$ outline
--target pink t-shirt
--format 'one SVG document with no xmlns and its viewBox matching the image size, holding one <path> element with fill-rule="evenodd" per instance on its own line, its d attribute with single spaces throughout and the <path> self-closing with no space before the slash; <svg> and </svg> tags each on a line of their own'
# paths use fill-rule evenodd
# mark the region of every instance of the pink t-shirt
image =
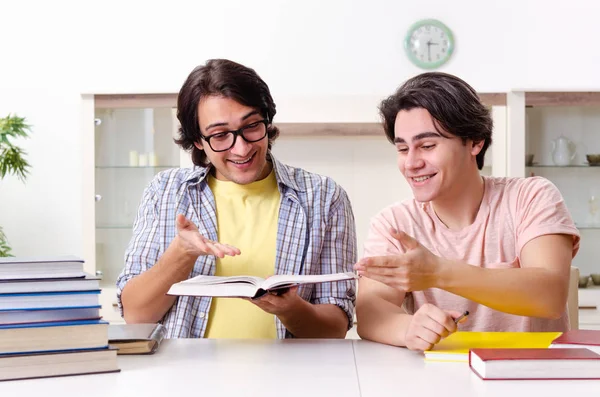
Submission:
<svg viewBox="0 0 600 397">
<path fill-rule="evenodd" d="M 520 268 L 520 252 L 527 242 L 539 236 L 549 234 L 567 234 L 573 236 L 573 256 L 578 252 L 580 236 L 557 188 L 548 180 L 540 177 L 516 178 L 484 177 L 485 188 L 484 195 L 479 211 L 473 224 L 459 231 L 450 230 L 440 221 L 429 203 L 420 203 L 413 199 L 387 207 L 372 219 L 370 230 L 364 249 L 364 256 L 397 255 L 404 251 L 400 243 L 391 236 L 389 231 L 392 227 L 407 233 L 436 255 L 449 259 L 461 260 L 472 265 L 488 268 Z M 501 312 L 446 291 L 435 288 L 407 293 L 404 304 L 407 313 L 412 314 L 427 302 L 445 310 L 470 311 L 469 320 L 459 326 L 461 330 L 485 331 L 563 331 L 568 329 L 568 316 L 566 308 L 561 318 L 555 320 L 514 315 Z"/>
</svg>

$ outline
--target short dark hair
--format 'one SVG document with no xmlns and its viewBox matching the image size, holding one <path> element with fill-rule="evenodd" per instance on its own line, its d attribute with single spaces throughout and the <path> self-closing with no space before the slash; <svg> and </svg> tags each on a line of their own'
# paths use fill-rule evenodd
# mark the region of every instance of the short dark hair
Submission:
<svg viewBox="0 0 600 397">
<path fill-rule="evenodd" d="M 379 109 L 383 124 L 385 133 L 389 141 L 394 143 L 395 133 L 394 127 L 397 115 L 400 111 L 418 108 L 426 109 L 433 117 L 436 128 L 440 127 L 449 133 L 462 139 L 465 144 L 469 139 L 477 143 L 484 141 L 482 149 L 476 157 L 477 165 L 480 171 L 483 167 L 485 153 L 492 141 L 493 122 L 489 110 L 480 100 L 476 91 L 464 81 L 457 77 L 446 73 L 436 72 L 428 72 L 416 76 L 408 80 L 398 88 L 396 92 L 381 102 Z"/>
<path fill-rule="evenodd" d="M 193 144 L 200 141 L 200 130 L 198 116 L 198 104 L 202 98 L 210 96 L 219 96 L 232 99 L 243 105 L 256 108 L 269 123 L 267 127 L 269 144 L 269 149 L 279 134 L 279 129 L 271 124 L 276 113 L 276 107 L 267 85 L 253 69 L 226 59 L 212 59 L 207 61 L 205 65 L 198 66 L 189 74 L 178 95 L 177 104 L 177 117 L 180 123 L 179 137 L 174 141 L 185 150 L 191 150 L 192 161 L 195 165 L 206 166 L 208 162 L 205 152 Z"/>
</svg>

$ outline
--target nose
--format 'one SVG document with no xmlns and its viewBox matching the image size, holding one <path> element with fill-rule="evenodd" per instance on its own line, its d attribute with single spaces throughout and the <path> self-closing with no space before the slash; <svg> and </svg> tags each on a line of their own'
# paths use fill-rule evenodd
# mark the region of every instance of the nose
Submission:
<svg viewBox="0 0 600 397">
<path fill-rule="evenodd" d="M 425 163 L 425 162 L 419 155 L 417 151 L 411 150 L 410 150 L 405 157 L 404 162 L 404 168 L 410 170 L 416 170 L 424 167 Z"/>
<path fill-rule="evenodd" d="M 252 143 L 249 143 L 240 136 L 237 136 L 234 146 L 230 149 L 231 153 L 241 157 L 245 157 L 250 151 L 252 147 Z"/>
</svg>

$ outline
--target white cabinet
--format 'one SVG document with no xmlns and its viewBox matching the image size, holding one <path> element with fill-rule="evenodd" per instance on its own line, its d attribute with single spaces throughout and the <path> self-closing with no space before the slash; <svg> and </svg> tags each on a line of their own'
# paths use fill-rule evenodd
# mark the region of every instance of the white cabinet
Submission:
<svg viewBox="0 0 600 397">
<path fill-rule="evenodd" d="M 579 288 L 579 329 L 585 329 L 600 330 L 600 286 L 592 286 L 585 288 Z"/>
<path fill-rule="evenodd" d="M 597 260 L 600 255 L 600 245 L 596 243 L 600 238 L 600 167 L 590 166 L 587 162 L 586 155 L 600 153 L 600 92 L 545 92 L 532 90 L 508 93 L 507 106 L 508 144 L 506 153 L 510 176 L 542 176 L 553 182 L 561 192 L 573 219 L 581 234 L 580 249 L 572 264 L 578 267 L 582 275 L 600 272 L 600 264 Z M 568 164 L 557 163 L 553 154 L 556 143 L 567 140 L 572 143 L 570 150 L 573 156 Z M 525 154 L 534 155 L 533 164 L 525 165 Z"/>
<path fill-rule="evenodd" d="M 85 205 L 84 227 L 86 238 L 85 268 L 87 272 L 101 277 L 101 300 L 103 317 L 112 322 L 122 321 L 116 307 L 116 280 L 124 265 L 124 253 L 132 235 L 132 226 L 144 189 L 158 172 L 171 168 L 180 167 L 186 158 L 173 141 L 178 129 L 173 97 L 165 98 L 126 96 L 98 96 L 91 95 L 83 97 L 84 115 L 83 131 L 85 143 L 84 166 L 85 191 L 83 192 Z"/>
</svg>

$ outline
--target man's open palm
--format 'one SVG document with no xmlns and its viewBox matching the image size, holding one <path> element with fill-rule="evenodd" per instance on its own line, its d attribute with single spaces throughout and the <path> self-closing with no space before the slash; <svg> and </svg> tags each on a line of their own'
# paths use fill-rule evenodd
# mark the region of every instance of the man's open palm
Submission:
<svg viewBox="0 0 600 397">
<path fill-rule="evenodd" d="M 178 214 L 176 219 L 177 233 L 182 246 L 186 251 L 196 256 L 209 255 L 213 255 L 222 258 L 226 255 L 233 256 L 241 254 L 240 250 L 238 248 L 225 244 L 210 240 L 203 236 L 199 231 L 196 225 L 181 214 Z"/>
</svg>

